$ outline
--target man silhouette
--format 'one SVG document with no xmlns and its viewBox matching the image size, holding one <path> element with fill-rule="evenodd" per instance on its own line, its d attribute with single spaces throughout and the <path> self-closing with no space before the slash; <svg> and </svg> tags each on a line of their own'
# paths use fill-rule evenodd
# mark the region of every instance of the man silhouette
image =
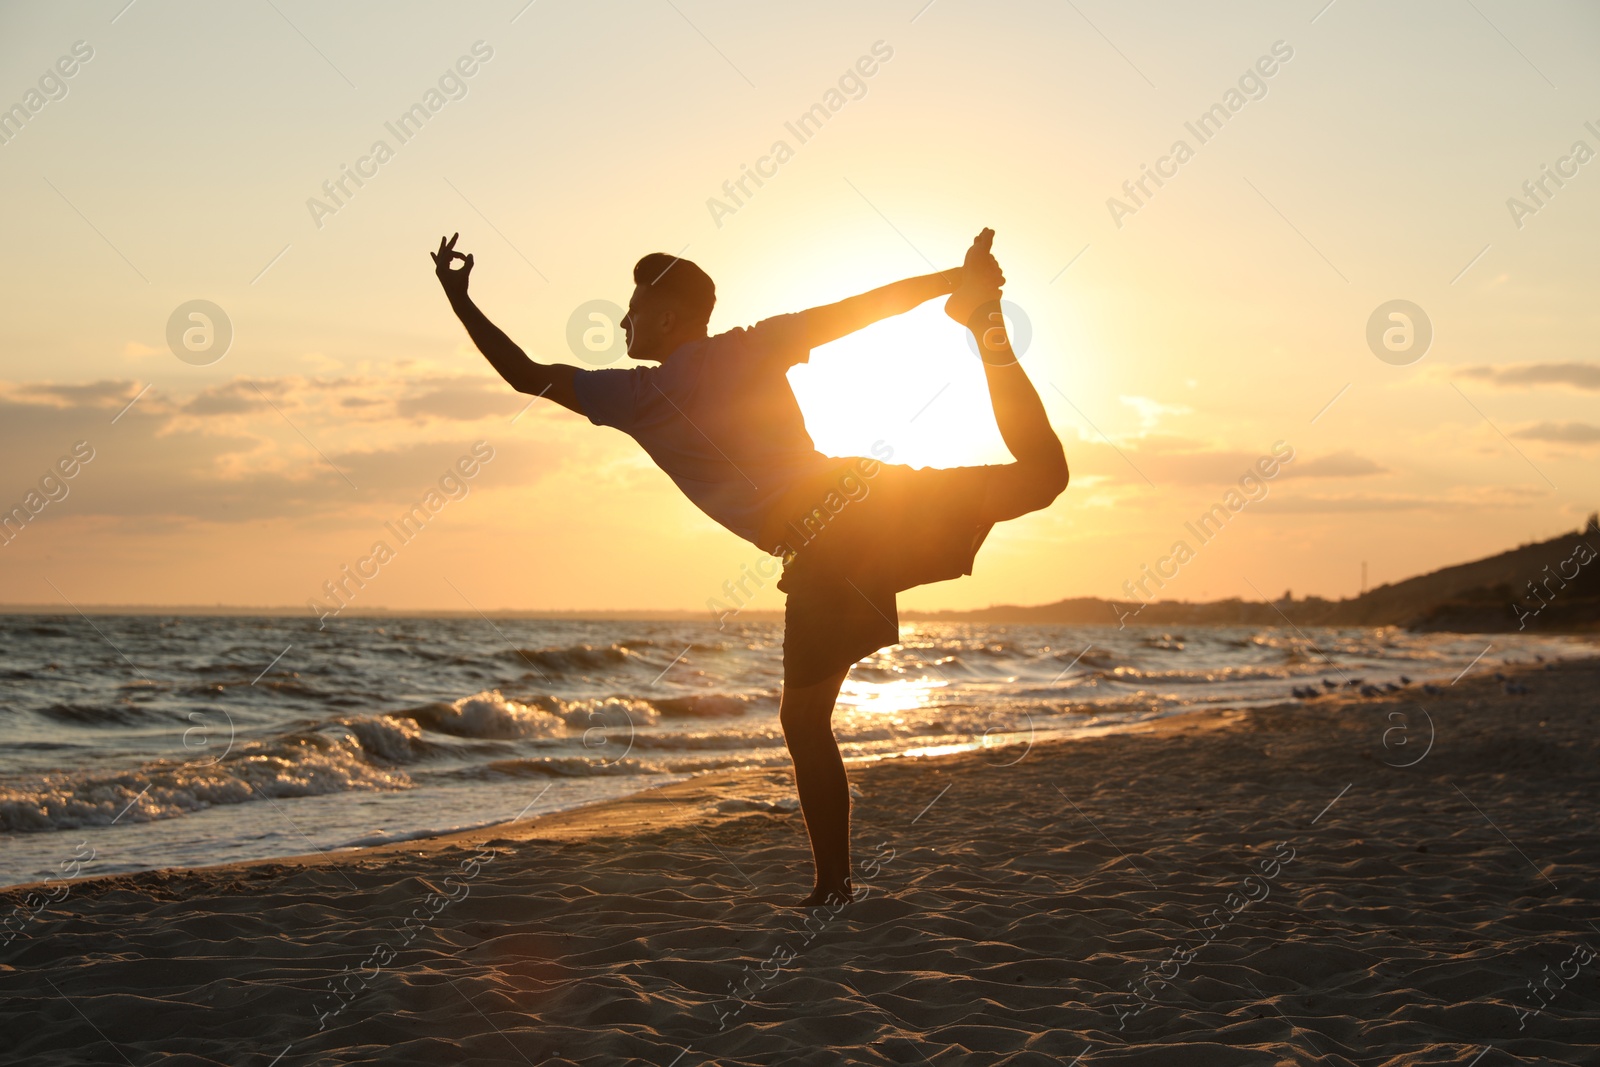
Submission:
<svg viewBox="0 0 1600 1067">
<path fill-rule="evenodd" d="M 456 234 L 431 253 L 440 283 L 474 343 L 509 385 L 630 434 L 698 507 L 734 533 L 784 560 L 779 588 L 786 592 L 781 720 L 815 862 L 815 885 L 802 907 L 851 899 L 848 782 L 830 723 L 835 701 L 851 664 L 898 640 L 897 591 L 971 573 L 975 554 L 994 523 L 1046 508 L 1068 485 L 1068 464 L 1037 393 L 1011 350 L 998 305 L 1004 278 L 991 252 L 993 231 L 985 228 L 974 241 L 961 268 L 899 281 L 839 302 L 708 337 L 715 292 L 712 280 L 693 262 L 658 253 L 645 256 L 632 271 L 635 286 L 623 324 L 629 356 L 658 366 L 597 370 L 535 363 L 476 307 L 466 292 L 474 257 L 455 251 Z M 977 339 L 998 428 L 1014 463 L 951 469 L 915 469 L 864 458 L 834 459 L 816 452 L 785 374 L 813 349 L 942 295 L 946 312 Z"/>
</svg>

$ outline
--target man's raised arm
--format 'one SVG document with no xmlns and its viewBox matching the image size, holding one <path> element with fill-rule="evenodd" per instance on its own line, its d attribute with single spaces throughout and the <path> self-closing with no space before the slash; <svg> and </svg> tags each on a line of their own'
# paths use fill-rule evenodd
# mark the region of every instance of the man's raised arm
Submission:
<svg viewBox="0 0 1600 1067">
<path fill-rule="evenodd" d="M 431 254 L 436 267 L 436 273 L 453 309 L 476 346 L 501 376 L 517 391 L 545 397 L 582 415 L 573 386 L 574 367 L 560 364 L 548 365 L 534 362 L 501 330 L 490 321 L 468 296 L 468 281 L 474 261 L 472 255 L 459 253 L 454 248 L 458 234 L 447 239 L 441 238 L 439 250 Z M 463 264 L 458 268 L 452 267 L 456 259 Z"/>
<path fill-rule="evenodd" d="M 810 347 L 818 347 L 861 329 L 882 319 L 907 312 L 929 300 L 951 294 L 959 282 L 962 270 L 956 269 L 905 279 L 832 304 L 812 308 L 804 313 Z"/>
</svg>

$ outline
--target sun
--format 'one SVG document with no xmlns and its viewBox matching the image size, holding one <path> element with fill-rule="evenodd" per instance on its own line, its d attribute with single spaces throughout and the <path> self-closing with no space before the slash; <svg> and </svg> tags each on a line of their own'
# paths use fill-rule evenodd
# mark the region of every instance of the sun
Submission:
<svg viewBox="0 0 1600 1067">
<path fill-rule="evenodd" d="M 909 466 L 947 467 L 1010 462 L 993 417 L 982 367 L 963 330 L 945 316 L 936 302 L 882 322 L 813 351 L 810 361 L 793 369 L 788 377 L 818 451 L 835 456 L 876 455 Z"/>
</svg>

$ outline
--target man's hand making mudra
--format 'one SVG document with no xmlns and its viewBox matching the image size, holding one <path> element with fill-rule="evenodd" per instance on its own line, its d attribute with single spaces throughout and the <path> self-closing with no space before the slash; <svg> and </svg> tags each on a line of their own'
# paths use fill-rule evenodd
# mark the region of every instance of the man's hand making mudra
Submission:
<svg viewBox="0 0 1600 1067">
<path fill-rule="evenodd" d="M 458 232 L 447 239 L 441 237 L 438 251 L 430 254 L 435 264 L 435 272 L 447 296 L 452 302 L 466 297 L 470 273 L 474 264 L 474 256 L 455 251 L 455 244 L 459 237 Z M 458 268 L 452 266 L 457 259 L 463 264 Z"/>
</svg>

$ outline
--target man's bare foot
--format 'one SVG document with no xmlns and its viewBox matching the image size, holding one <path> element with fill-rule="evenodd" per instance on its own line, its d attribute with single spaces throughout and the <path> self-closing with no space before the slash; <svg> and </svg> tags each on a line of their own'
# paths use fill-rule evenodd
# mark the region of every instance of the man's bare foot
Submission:
<svg viewBox="0 0 1600 1067">
<path fill-rule="evenodd" d="M 945 313 L 963 326 L 976 331 L 985 324 L 978 322 L 979 312 L 1000 300 L 1004 277 L 991 251 L 994 234 L 993 229 L 985 228 L 975 239 L 966 255 L 959 284 L 945 304 Z"/>
<path fill-rule="evenodd" d="M 795 906 L 805 908 L 824 906 L 835 906 L 850 902 L 853 898 L 853 892 L 847 884 L 843 888 L 837 887 L 828 888 L 816 887 L 809 896 Z"/>
</svg>

